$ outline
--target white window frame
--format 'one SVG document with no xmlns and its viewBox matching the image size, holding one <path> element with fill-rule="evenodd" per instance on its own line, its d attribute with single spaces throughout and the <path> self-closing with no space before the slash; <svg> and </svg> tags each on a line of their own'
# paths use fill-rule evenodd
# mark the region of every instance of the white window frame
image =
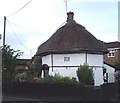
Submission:
<svg viewBox="0 0 120 103">
<path fill-rule="evenodd" d="M 64 61 L 66 62 L 70 61 L 70 57 L 64 57 Z"/>
<path fill-rule="evenodd" d="M 109 57 L 115 57 L 115 50 L 109 50 L 109 53 L 106 55 Z"/>
</svg>

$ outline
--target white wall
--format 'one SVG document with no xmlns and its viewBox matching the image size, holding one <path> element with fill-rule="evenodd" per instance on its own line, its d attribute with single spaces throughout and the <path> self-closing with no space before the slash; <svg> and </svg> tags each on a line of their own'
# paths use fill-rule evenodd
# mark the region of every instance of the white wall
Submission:
<svg viewBox="0 0 120 103">
<path fill-rule="evenodd" d="M 81 64 L 85 63 L 85 54 L 81 53 L 82 54 L 54 54 L 53 57 L 53 65 L 56 66 L 79 66 Z M 70 61 L 64 61 L 64 57 L 70 57 Z"/>
<path fill-rule="evenodd" d="M 72 78 L 73 77 L 75 77 L 77 80 L 77 76 L 76 72 L 77 68 L 75 67 L 66 67 L 68 68 L 64 67 L 60 67 L 62 68 L 56 67 L 55 66 L 52 73 L 52 68 L 50 68 L 49 74 L 54 76 L 56 74 L 61 74 L 59 75 L 66 77 L 64 76 L 68 76 Z"/>
<path fill-rule="evenodd" d="M 82 65 L 86 62 L 85 58 L 86 60 L 86 54 L 84 53 L 81 53 L 77 54 L 53 54 L 53 65 L 56 66 L 79 66 L 81 64 Z M 87 54 L 87 62 L 89 66 L 102 66 L 103 64 L 103 55 L 98 55 L 100 54 L 96 55 L 98 54 Z M 52 62 L 51 55 L 47 55 L 47 56 L 42 57 L 42 64 L 49 64 L 47 65 L 52 66 Z M 64 57 L 70 57 L 70 61 L 64 61 Z"/>
<path fill-rule="evenodd" d="M 42 64 L 46 64 L 50 66 L 51 66 L 51 55 L 47 55 L 43 57 L 42 58 Z"/>
<path fill-rule="evenodd" d="M 93 68 L 94 76 L 95 80 L 94 78 L 94 82 L 95 86 L 98 86 L 104 83 L 103 78 L 103 68 Z"/>
<path fill-rule="evenodd" d="M 115 81 L 114 72 L 116 70 L 108 65 L 104 64 L 103 67 L 104 65 L 104 69 L 105 67 L 107 71 L 106 71 L 108 74 L 108 82 L 110 83 Z"/>
<path fill-rule="evenodd" d="M 88 56 L 88 61 L 87 59 L 89 66 L 102 66 L 103 64 L 103 55 L 99 55 L 95 54 L 97 55 L 93 54 L 87 54 Z"/>
<path fill-rule="evenodd" d="M 77 76 L 76 71 L 78 67 L 66 67 L 68 68 L 64 67 L 64 66 L 80 66 L 80 64 L 82 65 L 86 62 L 85 58 L 86 60 L 86 54 L 84 53 L 80 53 L 76 54 L 53 54 L 53 66 L 63 66 L 63 67 L 54 67 L 53 70 L 50 66 L 50 69 L 49 74 L 51 75 L 55 75 L 53 74 L 58 73 L 63 76 L 68 76 L 77 78 Z M 93 68 L 95 80 L 95 85 L 97 86 L 103 83 L 103 71 L 102 73 L 103 69 L 102 67 L 103 65 L 103 55 L 95 54 L 87 54 L 87 62 L 89 66 L 99 66 L 101 67 L 94 69 L 96 68 Z M 51 55 L 47 55 L 47 56 L 42 57 L 42 64 L 49 64 L 47 65 L 52 66 L 52 58 L 51 58 L 52 56 Z M 70 57 L 70 61 L 64 61 L 64 57 Z"/>
</svg>

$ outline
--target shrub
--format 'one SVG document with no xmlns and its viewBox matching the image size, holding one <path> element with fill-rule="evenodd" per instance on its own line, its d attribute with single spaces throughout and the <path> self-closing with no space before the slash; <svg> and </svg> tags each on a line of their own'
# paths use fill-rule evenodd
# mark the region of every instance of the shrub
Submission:
<svg viewBox="0 0 120 103">
<path fill-rule="evenodd" d="M 120 69 L 120 62 L 114 62 L 113 65 L 116 69 Z"/>
<path fill-rule="evenodd" d="M 18 73 L 15 77 L 15 81 L 23 82 L 27 81 L 28 77 L 27 73 L 25 71 L 22 73 Z"/>
<path fill-rule="evenodd" d="M 93 73 L 92 68 L 91 69 L 88 65 L 84 64 L 83 67 L 81 64 L 80 66 L 76 72 L 77 72 L 78 79 L 81 84 L 88 85 L 93 85 L 94 83 Z"/>
<path fill-rule="evenodd" d="M 38 81 L 41 83 L 45 83 L 58 84 L 73 84 L 77 83 L 76 79 L 75 78 L 65 77 L 58 75 L 60 74 L 55 74 L 55 76 L 48 76 L 44 78 L 42 78 Z"/>
</svg>

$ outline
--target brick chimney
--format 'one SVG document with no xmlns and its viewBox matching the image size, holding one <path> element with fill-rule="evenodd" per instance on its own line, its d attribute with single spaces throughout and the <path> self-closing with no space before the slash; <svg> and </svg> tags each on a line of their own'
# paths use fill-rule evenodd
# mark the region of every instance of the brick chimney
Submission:
<svg viewBox="0 0 120 103">
<path fill-rule="evenodd" d="M 67 13 L 67 21 L 74 20 L 74 13 L 70 11 L 70 12 Z"/>
</svg>

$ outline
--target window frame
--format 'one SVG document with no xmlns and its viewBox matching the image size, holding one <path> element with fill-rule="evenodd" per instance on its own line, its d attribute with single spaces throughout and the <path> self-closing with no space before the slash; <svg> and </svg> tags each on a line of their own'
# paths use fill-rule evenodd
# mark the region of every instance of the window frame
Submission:
<svg viewBox="0 0 120 103">
<path fill-rule="evenodd" d="M 109 57 L 115 57 L 115 50 L 109 50 L 109 53 L 106 55 Z"/>
<path fill-rule="evenodd" d="M 66 62 L 70 61 L 70 57 L 64 57 L 64 61 Z"/>
</svg>

